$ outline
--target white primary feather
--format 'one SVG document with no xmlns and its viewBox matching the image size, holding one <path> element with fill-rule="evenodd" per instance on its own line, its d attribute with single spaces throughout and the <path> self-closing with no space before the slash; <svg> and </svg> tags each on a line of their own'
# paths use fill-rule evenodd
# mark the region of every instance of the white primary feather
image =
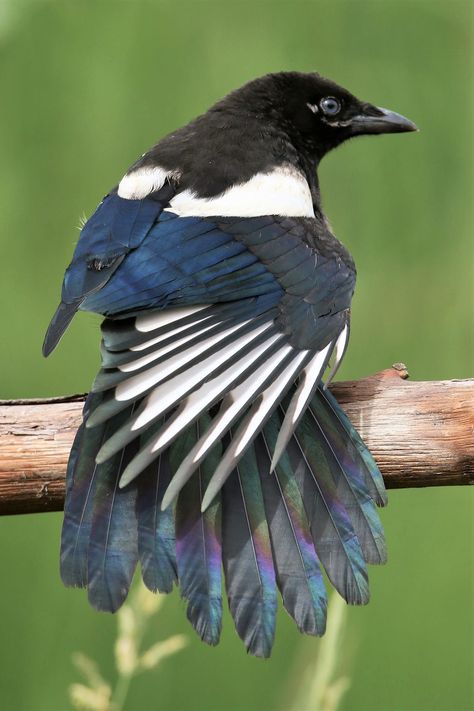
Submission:
<svg viewBox="0 0 474 711">
<path fill-rule="evenodd" d="M 135 398 L 146 391 L 151 387 L 165 380 L 177 370 L 183 367 L 192 360 L 202 354 L 225 338 L 243 327 L 251 321 L 247 320 L 226 329 L 216 334 L 170 358 L 168 360 L 153 367 L 144 372 L 131 377 L 118 385 L 115 390 L 114 396 L 117 401 L 124 401 Z"/>
<path fill-rule="evenodd" d="M 141 332 L 147 332 L 152 331 L 174 322 L 179 321 L 187 317 L 208 307 L 208 305 L 198 305 L 200 306 L 180 307 L 165 309 L 161 311 L 154 311 L 142 315 L 136 318 L 135 323 L 135 328 Z"/>
<path fill-rule="evenodd" d="M 283 336 L 273 333 L 269 338 L 267 333 L 272 327 L 274 321 L 270 320 L 254 327 L 233 341 L 186 370 L 163 382 L 161 378 L 155 378 L 157 384 L 153 389 L 144 402 L 140 412 L 132 422 L 127 422 L 106 441 L 99 452 L 97 461 L 105 461 L 134 438 L 134 433 L 153 422 L 172 407 L 181 405 L 171 420 L 161 427 L 155 438 L 159 438 L 166 433 L 177 419 L 181 420 L 188 417 L 187 410 L 197 406 L 193 395 L 198 394 L 198 399 L 208 401 L 209 395 L 213 399 L 225 389 L 226 375 L 231 385 L 239 377 L 239 373 L 249 369 L 253 361 L 260 359 L 267 349 Z M 141 470 L 136 468 L 137 460 L 153 461 L 153 439 L 132 462 L 133 477 Z M 121 478 L 122 485 L 129 480 L 131 469 L 127 467 L 127 475 Z M 262 334 L 266 334 L 266 340 L 255 345 Z M 205 403 L 198 407 L 197 416 L 205 406 Z M 222 367 L 226 369 L 219 375 L 215 375 Z M 248 346 L 253 346 L 253 350 L 247 353 Z"/>
<path fill-rule="evenodd" d="M 350 329 L 347 322 L 338 337 L 336 342 L 335 351 L 336 352 L 334 361 L 327 378 L 324 387 L 325 390 L 332 381 L 338 370 L 344 356 L 348 344 Z"/>
<path fill-rule="evenodd" d="M 132 372 L 139 369 L 170 352 L 172 352 L 197 336 L 201 335 L 217 325 L 216 323 L 211 323 L 211 324 L 189 334 L 185 335 L 169 344 L 135 360 L 122 364 L 118 366 L 119 370 L 123 372 Z"/>
<path fill-rule="evenodd" d="M 236 466 L 249 444 L 251 443 L 268 416 L 277 404 L 284 390 L 295 376 L 307 357 L 309 351 L 299 351 L 285 368 L 271 384 L 265 389 L 255 405 L 242 422 L 214 472 L 203 497 L 201 511 L 205 511 L 232 471 Z"/>
<path fill-rule="evenodd" d="M 246 355 L 214 379 L 207 381 L 197 390 L 193 392 L 183 403 L 183 409 L 177 416 L 164 426 L 158 437 L 153 443 L 151 451 L 155 452 L 162 449 L 173 439 L 189 424 L 195 419 L 211 404 L 220 396 L 259 358 L 282 336 L 275 334 L 266 341 L 253 349 Z"/>
<path fill-rule="evenodd" d="M 261 401 L 241 435 L 235 438 L 235 456 L 241 454 L 256 432 L 267 415 L 278 401 L 283 391 L 289 382 L 296 376 L 297 372 L 309 352 L 305 350 L 298 353 L 284 370 L 269 387 L 264 390 Z"/>
<path fill-rule="evenodd" d="M 230 392 L 231 403 L 226 405 L 222 412 L 217 415 L 203 439 L 193 458 L 194 463 L 199 462 L 210 448 L 226 431 L 233 420 L 246 408 L 272 373 L 276 370 L 281 361 L 293 350 L 291 346 L 284 345 L 266 362 L 261 366 L 250 376 L 237 387 Z"/>
<path fill-rule="evenodd" d="M 132 425 L 132 430 L 139 429 L 176 403 L 188 392 L 210 375 L 218 368 L 254 340 L 273 324 L 269 321 L 238 338 L 216 353 L 214 353 L 190 368 L 186 371 L 163 383 L 155 389 L 149 396 L 144 409 Z M 235 326 L 223 333 L 228 335 L 237 329 Z M 220 334 L 220 341 L 225 335 Z"/>
<path fill-rule="evenodd" d="M 237 417 L 248 407 L 250 402 L 283 360 L 294 350 L 288 345 L 283 345 L 263 364 L 239 385 L 228 393 L 223 401 L 221 409 L 211 423 L 209 427 L 184 458 L 174 475 L 168 488 L 163 498 L 162 509 L 167 507 L 185 484 L 199 465 L 202 460 L 219 439 L 224 435 Z"/>
<path fill-rule="evenodd" d="M 164 332 L 148 341 L 142 343 L 135 346 L 130 347 L 129 351 L 137 352 L 148 348 L 174 336 L 186 330 L 190 330 L 194 329 L 196 325 L 210 319 L 210 314 L 194 321 Z"/>
<path fill-rule="evenodd" d="M 302 386 L 297 389 L 295 406 L 292 416 L 292 423 L 294 426 L 299 419 L 309 400 L 315 385 L 321 377 L 325 360 L 329 350 L 332 346 L 334 342 L 330 342 L 323 350 L 318 352 L 305 368 L 303 374 Z"/>
<path fill-rule="evenodd" d="M 289 404 L 275 444 L 273 456 L 271 462 L 271 470 L 273 472 L 290 439 L 293 434 L 298 423 L 314 393 L 317 386 L 323 374 L 327 361 L 330 350 L 334 347 L 334 343 L 332 340 L 323 350 L 316 353 L 304 369 L 300 382 Z"/>
</svg>

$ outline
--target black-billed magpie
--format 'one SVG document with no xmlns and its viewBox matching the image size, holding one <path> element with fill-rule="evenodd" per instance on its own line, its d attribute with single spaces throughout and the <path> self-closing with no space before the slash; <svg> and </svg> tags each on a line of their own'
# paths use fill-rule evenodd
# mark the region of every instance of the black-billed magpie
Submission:
<svg viewBox="0 0 474 711">
<path fill-rule="evenodd" d="M 221 570 L 236 629 L 251 654 L 269 656 L 273 644 L 278 589 L 285 607 L 303 633 L 322 635 L 326 625 L 326 592 L 321 569 L 348 603 L 365 604 L 369 596 L 366 564 L 386 561 L 384 534 L 374 506 L 386 504 L 384 484 L 374 460 L 322 379 L 332 359 L 327 385 L 346 351 L 355 274 L 353 258 L 333 234 L 321 208 L 317 168 L 324 154 L 355 135 L 415 131 L 415 125 L 403 116 L 361 101 L 346 90 L 315 73 L 282 72 L 261 77 L 236 90 L 187 125 L 169 135 L 136 161 L 85 225 L 63 282 L 62 299 L 46 334 L 43 353 L 49 355 L 78 309 L 102 314 L 102 367 L 94 382 L 70 456 L 61 551 L 61 575 L 66 585 L 86 587 L 93 607 L 114 612 L 124 602 L 138 561 L 147 587 L 168 593 L 177 581 L 191 622 L 203 640 L 216 645 L 222 628 Z"/>
</svg>

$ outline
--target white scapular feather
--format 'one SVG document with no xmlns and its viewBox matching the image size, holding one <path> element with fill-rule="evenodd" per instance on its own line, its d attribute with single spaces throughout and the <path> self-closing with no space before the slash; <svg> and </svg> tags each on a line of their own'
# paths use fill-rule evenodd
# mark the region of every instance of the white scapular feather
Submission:
<svg viewBox="0 0 474 711">
<path fill-rule="evenodd" d="M 168 171 L 159 166 L 142 166 L 125 174 L 119 184 L 118 191 L 119 197 L 126 199 L 142 199 L 151 193 L 160 189 L 164 184 L 166 180 L 179 179 L 179 173 L 176 171 Z"/>
<path fill-rule="evenodd" d="M 305 176 L 291 165 L 283 165 L 265 173 L 258 173 L 246 182 L 232 186 L 220 194 L 210 198 L 199 197 L 193 189 L 187 189 L 174 196 L 166 210 L 181 216 L 235 216 L 248 217 L 266 215 L 314 217 L 313 202 L 310 189 Z M 180 176 L 178 171 L 170 171 L 158 166 L 142 166 L 127 173 L 119 183 L 118 196 L 125 199 L 143 199 L 163 186 L 166 180 L 178 180 Z"/>
<path fill-rule="evenodd" d="M 209 198 L 200 197 L 190 189 L 184 190 L 173 197 L 167 210 L 182 217 L 195 216 L 230 216 L 249 217 L 269 215 L 314 217 L 313 201 L 308 183 L 303 174 L 292 166 L 287 165 L 276 168 L 270 172 L 258 173 L 246 182 L 232 186 L 219 195 Z"/>
</svg>

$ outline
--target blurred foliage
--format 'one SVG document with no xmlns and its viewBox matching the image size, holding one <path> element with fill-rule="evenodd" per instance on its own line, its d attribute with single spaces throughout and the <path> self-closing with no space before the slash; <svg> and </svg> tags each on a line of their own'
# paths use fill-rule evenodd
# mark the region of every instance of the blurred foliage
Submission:
<svg viewBox="0 0 474 711">
<path fill-rule="evenodd" d="M 295 673 L 290 676 L 292 684 L 287 695 L 283 697 L 280 707 L 283 711 L 338 711 L 343 698 L 350 686 L 350 679 L 345 669 L 348 654 L 344 648 L 344 635 L 348 611 L 349 607 L 338 593 L 334 592 L 330 595 L 327 616 L 327 630 L 319 643 L 316 655 L 313 642 L 311 649 L 307 642 L 300 646 L 305 648 L 306 654 L 300 653 Z"/>
<path fill-rule="evenodd" d="M 0 202 L 2 271 L 0 298 L 2 312 L 1 397 L 47 396 L 88 390 L 98 363 L 98 317 L 80 314 L 57 352 L 46 362 L 39 355 L 43 333 L 57 303 L 63 270 L 70 259 L 81 215 L 89 215 L 100 197 L 116 182 L 135 158 L 165 133 L 190 119 L 227 91 L 264 72 L 286 69 L 319 70 L 368 100 L 404 113 L 421 126 L 420 134 L 358 139 L 330 156 L 321 168 L 324 205 L 338 236 L 349 246 L 357 262 L 359 279 L 354 306 L 351 346 L 339 378 L 360 377 L 403 359 L 415 380 L 466 377 L 472 374 L 472 106 L 468 100 L 472 81 L 472 4 L 466 1 L 355 0 L 262 2 L 53 2 L 5 0 L 0 5 Z M 348 647 L 357 641 L 350 686 L 341 704 L 342 711 L 465 711 L 473 706 L 469 652 L 472 647 L 472 492 L 465 488 L 392 492 L 384 518 L 389 544 L 389 565 L 371 571 L 372 601 L 368 607 L 348 610 Z M 77 677 L 70 660 L 73 650 L 87 649 L 95 659 L 109 659 L 115 633 L 115 619 L 89 609 L 84 591 L 64 590 L 58 576 L 59 514 L 1 519 L 0 526 L 2 637 L 0 652 L 1 707 L 5 711 L 63 711 L 67 706 L 67 688 Z M 204 646 L 191 631 L 177 593 L 166 604 L 167 615 L 149 622 L 150 641 L 184 632 L 192 643 L 158 675 L 146 674 L 131 688 L 128 708 L 167 711 L 263 711 L 279 708 L 291 679 L 298 685 L 298 653 L 312 654 L 318 642 L 302 639 L 285 614 L 280 613 L 275 653 L 268 663 L 249 658 L 226 616 L 222 643 L 215 649 Z M 105 678 L 113 678 L 112 661 L 102 669 Z"/>
<path fill-rule="evenodd" d="M 116 682 L 114 688 L 101 675 L 98 662 L 79 652 L 73 655 L 73 664 L 85 679 L 86 684 L 76 682 L 69 687 L 69 695 L 74 708 L 87 711 L 121 711 L 125 709 L 132 679 L 141 673 L 158 668 L 164 660 L 178 652 L 186 646 L 187 640 L 184 635 L 174 635 L 165 640 L 155 642 L 145 651 L 141 650 L 142 641 L 149 626 L 149 619 L 158 613 L 162 607 L 166 596 L 151 593 L 141 581 L 136 580 L 126 602 L 117 613 L 117 635 L 114 646 L 116 674 Z"/>
</svg>

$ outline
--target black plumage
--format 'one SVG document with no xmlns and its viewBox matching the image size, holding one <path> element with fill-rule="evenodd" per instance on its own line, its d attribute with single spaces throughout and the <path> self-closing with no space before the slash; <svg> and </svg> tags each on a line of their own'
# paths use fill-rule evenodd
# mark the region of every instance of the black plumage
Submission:
<svg viewBox="0 0 474 711">
<path fill-rule="evenodd" d="M 332 356 L 332 377 L 347 347 L 355 270 L 352 257 L 331 231 L 321 208 L 317 168 L 324 154 L 355 135 L 415 130 L 415 126 L 402 116 L 361 101 L 331 81 L 314 74 L 289 72 L 264 76 L 230 94 L 203 115 L 160 141 L 134 164 L 85 225 L 63 283 L 62 300 L 46 334 L 43 352 L 49 355 L 78 309 L 103 313 L 101 363 L 69 461 L 60 569 L 65 584 L 87 587 L 92 605 L 113 612 L 123 603 L 138 561 L 147 587 L 169 593 L 176 580 L 187 603 L 187 616 L 203 640 L 216 645 L 221 627 L 221 566 L 235 626 L 250 653 L 268 657 L 274 640 L 277 589 L 301 632 L 323 634 L 327 602 L 321 569 L 349 603 L 364 604 L 369 596 L 366 563 L 385 562 L 385 542 L 375 506 L 386 502 L 382 478 L 364 444 L 322 381 Z"/>
</svg>

